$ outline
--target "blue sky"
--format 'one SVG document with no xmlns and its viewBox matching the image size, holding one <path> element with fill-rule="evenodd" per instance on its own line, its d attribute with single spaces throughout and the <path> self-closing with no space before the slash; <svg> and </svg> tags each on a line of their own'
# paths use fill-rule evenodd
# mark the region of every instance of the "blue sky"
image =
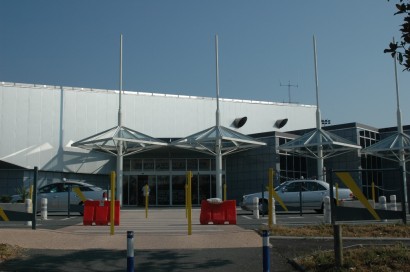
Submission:
<svg viewBox="0 0 410 272">
<path fill-rule="evenodd" d="M 123 33 L 123 90 L 215 97 L 215 60 L 214 35 L 219 34 L 220 97 L 227 98 L 288 102 L 288 88 L 279 85 L 290 83 L 299 86 L 291 89 L 291 102 L 316 105 L 312 35 L 317 37 L 319 88 L 319 103 L 323 119 L 330 119 L 333 124 L 357 122 L 377 127 L 396 126 L 396 100 L 392 57 L 382 52 L 393 38 L 400 38 L 399 26 L 403 19 L 394 15 L 395 1 L 355 0 L 333 1 L 317 0 L 305 1 L 243 0 L 125 0 L 112 1 L 100 0 L 72 0 L 68 1 L 46 0 L 0 0 L 0 81 L 108 89 L 119 89 L 119 36 Z M 410 124 L 410 74 L 398 67 L 403 124 Z"/>
</svg>

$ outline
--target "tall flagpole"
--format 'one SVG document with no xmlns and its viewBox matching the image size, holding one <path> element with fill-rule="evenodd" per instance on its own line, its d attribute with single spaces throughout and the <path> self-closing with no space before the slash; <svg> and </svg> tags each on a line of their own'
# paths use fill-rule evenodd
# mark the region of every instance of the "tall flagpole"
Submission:
<svg viewBox="0 0 410 272">
<path fill-rule="evenodd" d="M 396 87 L 397 109 L 397 128 L 400 139 L 399 160 L 399 164 L 402 168 L 403 174 L 403 184 L 404 196 L 404 200 L 406 212 L 407 214 L 408 208 L 407 184 L 406 171 L 406 167 L 404 146 L 403 139 L 401 136 L 403 135 L 402 118 L 400 107 L 399 90 L 398 80 L 397 69 L 397 63 L 396 56 L 394 56 L 394 60 L 395 82 Z M 394 37 L 393 39 L 393 43 L 395 43 Z"/>
<path fill-rule="evenodd" d="M 117 201 L 118 199 L 121 207 L 123 201 L 122 197 L 122 187 L 123 165 L 123 145 L 121 140 L 120 139 L 117 143 L 117 187 L 117 191 L 116 189 L 117 195 Z M 120 61 L 119 88 L 119 100 L 118 121 L 118 129 L 121 129 L 122 123 L 122 116 L 121 109 L 122 103 L 121 99 L 122 91 L 122 54 L 123 40 L 123 36 L 121 33 L 120 38 Z"/>
<path fill-rule="evenodd" d="M 321 116 L 319 104 L 319 93 L 318 80 L 317 63 L 316 42 L 315 36 L 313 36 L 314 57 L 315 80 L 316 88 L 316 100 L 317 104 L 316 117 L 316 126 L 317 130 L 321 130 Z M 320 137 L 318 145 L 317 164 L 317 175 L 319 180 L 324 180 L 323 173 L 324 162 L 323 155 L 323 146 L 321 142 L 321 138 Z"/>
<path fill-rule="evenodd" d="M 220 121 L 219 98 L 219 67 L 218 44 L 218 35 L 215 35 L 215 40 L 216 62 L 216 95 L 217 97 L 216 102 L 217 100 L 216 121 L 217 132 L 216 138 L 215 149 L 216 177 L 216 197 L 222 199 L 222 164 L 221 143 L 222 145 L 220 130 Z"/>
</svg>

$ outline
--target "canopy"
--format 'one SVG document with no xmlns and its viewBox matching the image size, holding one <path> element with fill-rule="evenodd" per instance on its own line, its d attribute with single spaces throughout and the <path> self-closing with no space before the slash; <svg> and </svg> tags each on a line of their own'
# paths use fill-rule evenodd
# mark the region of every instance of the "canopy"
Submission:
<svg viewBox="0 0 410 272">
<path fill-rule="evenodd" d="M 395 161 L 400 161 L 400 151 L 404 152 L 405 157 L 405 161 L 409 161 L 410 156 L 410 138 L 407 134 L 398 132 L 366 148 L 361 151 L 363 154 L 367 154 L 376 156 Z"/>
<path fill-rule="evenodd" d="M 189 136 L 188 137 L 171 142 L 170 145 L 182 148 L 189 149 L 196 151 L 202 152 L 208 154 L 217 155 L 215 146 L 218 139 L 221 139 L 221 155 L 225 155 L 240 151 L 242 151 L 260 146 L 266 145 L 266 143 L 258 141 L 248 136 L 242 134 L 238 132 L 227 128 L 222 126 L 214 126 Z"/>
<path fill-rule="evenodd" d="M 315 129 L 301 136 L 282 145 L 278 146 L 278 149 L 281 150 L 294 153 L 314 158 L 318 158 L 318 152 L 320 148 L 323 150 L 323 158 L 327 158 L 338 155 L 357 149 L 361 149 L 361 146 L 357 145 L 352 142 L 330 132 L 324 130 L 320 128 L 321 129 Z"/>
<path fill-rule="evenodd" d="M 156 139 L 131 129 L 123 126 L 117 126 L 78 141 L 72 144 L 72 146 L 92 150 L 106 152 L 114 155 L 118 155 L 119 142 L 122 146 L 122 153 L 121 155 L 125 156 L 149 150 L 157 148 L 162 146 L 166 146 L 168 144 L 166 142 Z"/>
</svg>

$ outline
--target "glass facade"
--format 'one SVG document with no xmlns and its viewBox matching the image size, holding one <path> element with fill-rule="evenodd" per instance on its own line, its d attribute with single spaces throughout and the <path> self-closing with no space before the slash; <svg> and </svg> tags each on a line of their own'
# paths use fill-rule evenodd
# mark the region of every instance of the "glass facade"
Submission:
<svg viewBox="0 0 410 272">
<path fill-rule="evenodd" d="M 375 186 L 375 197 L 377 200 L 380 194 L 379 188 L 384 188 L 382 171 L 376 170 L 382 168 L 382 163 L 381 165 L 382 158 L 370 155 L 361 155 L 361 168 L 367 170 L 361 172 L 360 176 L 360 180 L 361 184 L 358 185 L 362 187 L 362 191 L 367 198 L 370 199 L 372 198 L 372 182 Z M 359 129 L 359 139 L 360 145 L 364 148 L 368 147 L 374 144 L 380 140 L 380 136 L 378 132 L 371 131 L 364 129 Z"/>
<path fill-rule="evenodd" d="M 279 171 L 280 169 L 280 183 L 290 179 L 308 178 L 307 163 L 308 158 L 300 156 L 290 153 L 284 151 L 280 151 L 279 154 L 280 166 Z M 285 144 L 287 142 L 293 140 L 288 138 L 278 137 L 279 145 Z"/>
<path fill-rule="evenodd" d="M 200 205 L 201 201 L 216 196 L 215 160 L 210 158 L 174 158 L 170 159 L 158 158 L 149 158 L 145 159 L 137 158 L 124 158 L 123 187 L 123 205 L 130 206 L 144 206 L 143 186 L 148 184 L 150 188 L 149 204 L 152 206 L 180 206 L 185 205 L 185 195 L 186 171 L 192 171 L 193 176 L 191 180 L 192 192 L 192 201 L 193 205 Z M 223 183 L 225 180 L 225 160 L 223 160 Z"/>
</svg>

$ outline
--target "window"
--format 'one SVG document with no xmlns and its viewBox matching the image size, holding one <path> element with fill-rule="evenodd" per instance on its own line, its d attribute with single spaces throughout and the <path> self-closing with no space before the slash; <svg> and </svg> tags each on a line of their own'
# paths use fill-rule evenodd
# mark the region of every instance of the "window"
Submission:
<svg viewBox="0 0 410 272">
<path fill-rule="evenodd" d="M 186 169 L 186 160 L 184 159 L 173 159 L 172 162 L 172 170 L 175 171 L 185 171 Z"/>
<path fill-rule="evenodd" d="M 154 170 L 154 160 L 152 159 L 146 159 L 145 161 L 144 159 L 143 165 L 143 169 L 144 171 L 149 170 Z"/>
<path fill-rule="evenodd" d="M 287 187 L 286 185 L 286 191 L 289 192 L 299 192 L 300 190 L 300 188 L 302 184 L 302 182 L 292 182 L 294 183 L 290 183 Z"/>
<path fill-rule="evenodd" d="M 157 159 L 156 162 L 155 167 L 157 171 L 168 171 L 169 169 L 169 160 L 167 159 Z"/>
</svg>

